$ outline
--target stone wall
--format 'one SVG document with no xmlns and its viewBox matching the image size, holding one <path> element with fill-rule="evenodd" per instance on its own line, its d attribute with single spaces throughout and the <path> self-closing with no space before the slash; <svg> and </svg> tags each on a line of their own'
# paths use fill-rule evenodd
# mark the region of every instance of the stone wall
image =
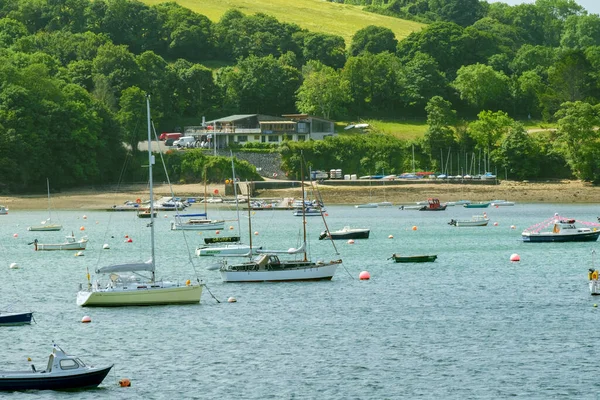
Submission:
<svg viewBox="0 0 600 400">
<path fill-rule="evenodd" d="M 281 164 L 281 157 L 279 153 L 264 153 L 234 152 L 233 155 L 240 160 L 244 160 L 256 166 L 258 174 L 264 177 L 274 179 L 287 179 L 285 176 L 285 172 L 281 170 L 280 166 Z M 230 153 L 227 151 L 218 151 L 218 155 L 229 157 Z"/>
</svg>

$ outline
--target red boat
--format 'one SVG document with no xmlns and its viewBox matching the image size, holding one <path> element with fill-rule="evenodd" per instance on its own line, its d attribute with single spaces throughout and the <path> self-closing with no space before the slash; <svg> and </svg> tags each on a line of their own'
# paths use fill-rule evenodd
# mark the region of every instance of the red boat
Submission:
<svg viewBox="0 0 600 400">
<path fill-rule="evenodd" d="M 447 205 L 445 204 L 440 204 L 440 203 L 439 199 L 435 198 L 429 198 L 428 201 L 428 205 L 426 205 L 420 208 L 419 211 L 442 211 L 446 209 Z"/>
</svg>

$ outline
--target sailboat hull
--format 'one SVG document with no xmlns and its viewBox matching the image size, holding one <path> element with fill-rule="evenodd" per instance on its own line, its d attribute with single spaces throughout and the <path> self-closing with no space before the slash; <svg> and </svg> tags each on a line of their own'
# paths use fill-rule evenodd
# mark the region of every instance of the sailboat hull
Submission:
<svg viewBox="0 0 600 400">
<path fill-rule="evenodd" d="M 322 264 L 316 265 L 312 264 L 312 267 L 277 270 L 241 271 L 234 271 L 222 269 L 220 271 L 223 282 L 268 282 L 291 281 L 303 281 L 326 280 L 331 280 L 335 273 L 339 263 L 334 264 Z"/>
<path fill-rule="evenodd" d="M 79 291 L 77 297 L 77 305 L 84 307 L 104 307 L 137 306 L 165 305 L 174 304 L 196 304 L 200 302 L 202 291 L 202 285 L 158 287 L 150 284 L 133 284 L 128 287 L 110 288 L 91 291 Z"/>
<path fill-rule="evenodd" d="M 46 225 L 32 226 L 28 227 L 28 231 L 58 231 L 62 230 L 62 225 L 56 224 L 44 224 Z"/>
</svg>

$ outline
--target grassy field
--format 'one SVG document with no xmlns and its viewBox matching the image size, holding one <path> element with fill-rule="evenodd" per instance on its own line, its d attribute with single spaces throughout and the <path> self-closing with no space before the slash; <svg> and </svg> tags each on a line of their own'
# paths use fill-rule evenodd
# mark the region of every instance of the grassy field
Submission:
<svg viewBox="0 0 600 400">
<path fill-rule="evenodd" d="M 223 14 L 229 9 L 236 8 L 247 14 L 251 15 L 260 12 L 273 16 L 282 22 L 294 23 L 310 31 L 339 35 L 345 39 L 346 45 L 350 44 L 352 37 L 356 31 L 370 25 L 375 25 L 390 28 L 395 34 L 399 41 L 412 32 L 420 30 L 424 25 L 416 22 L 398 19 L 362 11 L 361 7 L 329 2 L 321 0 L 297 0 L 293 1 L 285 0 L 175 0 L 176 3 L 208 17 L 212 22 L 218 22 Z M 152 5 L 164 3 L 164 0 L 142 0 L 145 4 Z"/>
</svg>

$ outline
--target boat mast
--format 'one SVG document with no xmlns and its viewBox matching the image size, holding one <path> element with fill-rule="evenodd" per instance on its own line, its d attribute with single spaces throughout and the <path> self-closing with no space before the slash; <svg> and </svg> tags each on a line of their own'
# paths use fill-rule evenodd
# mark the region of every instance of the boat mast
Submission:
<svg viewBox="0 0 600 400">
<path fill-rule="evenodd" d="M 251 217 L 252 209 L 250 199 L 250 185 L 247 181 L 247 196 L 248 216 L 249 236 L 249 241 L 250 253 L 249 251 L 250 257 L 252 254 L 252 232 Z"/>
<path fill-rule="evenodd" d="M 304 258 L 303 262 L 307 262 L 306 241 L 306 207 L 304 203 L 305 195 L 304 181 L 303 168 L 304 161 L 303 157 L 303 153 L 301 151 L 301 169 L 300 167 L 301 173 L 301 177 L 302 199 L 303 199 L 302 206 L 302 212 L 303 234 L 303 244 L 304 252 L 303 250 Z"/>
<path fill-rule="evenodd" d="M 234 164 L 234 160 L 232 152 L 230 151 L 231 160 L 232 168 L 232 173 L 233 185 L 234 193 L 236 204 L 237 222 L 238 226 L 238 232 L 241 236 L 240 216 L 239 211 L 239 201 L 237 191 L 237 186 L 235 172 Z M 248 205 L 250 209 L 250 204 L 248 204 Z"/>
<path fill-rule="evenodd" d="M 154 207 L 153 184 L 153 179 L 152 166 L 155 160 L 152 154 L 151 124 L 150 109 L 150 95 L 146 95 L 147 109 L 147 114 L 148 136 L 147 140 L 148 140 L 149 182 L 150 208 L 150 217 L 151 239 L 151 255 L 152 271 L 151 282 L 155 282 L 155 243 L 154 220 Z"/>
<path fill-rule="evenodd" d="M 50 210 L 51 210 L 50 194 L 49 185 L 49 178 L 47 178 L 47 188 L 48 206 L 48 212 L 49 216 L 48 220 L 52 219 L 51 218 Z"/>
</svg>

